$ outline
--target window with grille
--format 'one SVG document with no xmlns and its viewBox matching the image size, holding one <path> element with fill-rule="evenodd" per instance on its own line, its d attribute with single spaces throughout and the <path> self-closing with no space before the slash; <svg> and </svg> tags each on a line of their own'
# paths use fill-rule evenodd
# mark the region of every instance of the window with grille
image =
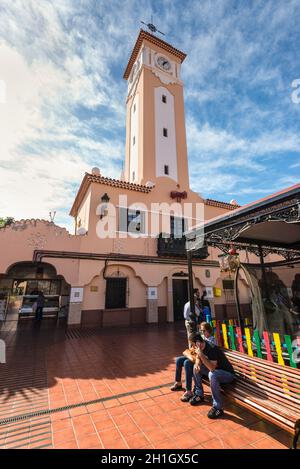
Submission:
<svg viewBox="0 0 300 469">
<path fill-rule="evenodd" d="M 127 278 L 122 278 L 117 277 L 115 278 L 108 278 L 106 281 L 106 285 L 105 308 L 109 309 L 126 308 L 126 296 Z"/>
</svg>

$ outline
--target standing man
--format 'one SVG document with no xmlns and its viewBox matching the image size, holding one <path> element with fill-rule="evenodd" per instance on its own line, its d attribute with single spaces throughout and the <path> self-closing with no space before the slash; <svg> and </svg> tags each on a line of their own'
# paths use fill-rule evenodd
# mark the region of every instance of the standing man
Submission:
<svg viewBox="0 0 300 469">
<path fill-rule="evenodd" d="M 45 298 L 44 293 L 40 291 L 36 302 L 36 314 L 35 319 L 39 321 L 42 320 L 43 316 L 43 310 L 45 302 Z"/>
<path fill-rule="evenodd" d="M 207 294 L 206 290 L 204 290 L 202 295 L 200 301 L 201 308 L 203 312 L 203 317 L 204 315 L 203 321 L 208 322 L 211 320 L 211 309 L 210 304 L 206 297 Z M 206 317 L 209 316 L 209 318 Z"/>
<path fill-rule="evenodd" d="M 195 307 L 195 312 L 196 320 L 192 317 L 191 316 L 190 301 L 189 301 L 184 305 L 184 309 L 183 314 L 185 322 L 185 326 L 187 331 L 188 344 L 190 348 L 191 343 L 190 339 L 190 335 L 196 331 L 198 319 L 200 315 L 200 310 L 197 303 L 197 292 L 198 288 L 193 290 L 194 295 Z"/>
</svg>

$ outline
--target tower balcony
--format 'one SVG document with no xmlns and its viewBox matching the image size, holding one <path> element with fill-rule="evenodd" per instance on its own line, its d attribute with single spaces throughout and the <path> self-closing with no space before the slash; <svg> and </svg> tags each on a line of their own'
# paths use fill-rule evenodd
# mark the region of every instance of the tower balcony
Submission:
<svg viewBox="0 0 300 469">
<path fill-rule="evenodd" d="M 157 240 L 157 255 L 160 257 L 173 257 L 186 258 L 187 255 L 186 250 L 186 239 L 184 235 L 180 238 L 174 237 L 174 235 L 171 235 L 167 238 L 163 237 L 161 232 Z M 203 247 L 197 250 L 193 251 L 193 258 L 198 259 L 206 259 L 209 255 L 207 246 L 203 246 Z"/>
</svg>

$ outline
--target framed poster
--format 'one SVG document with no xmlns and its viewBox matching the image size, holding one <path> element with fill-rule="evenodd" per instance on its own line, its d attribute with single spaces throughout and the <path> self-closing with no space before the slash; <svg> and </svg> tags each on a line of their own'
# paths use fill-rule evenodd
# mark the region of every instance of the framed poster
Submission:
<svg viewBox="0 0 300 469">
<path fill-rule="evenodd" d="M 158 298 L 158 296 L 157 287 L 148 287 L 147 292 L 147 299 L 153 299 L 153 300 Z"/>
<path fill-rule="evenodd" d="M 206 292 L 206 298 L 208 299 L 212 299 L 214 298 L 213 291 L 213 287 L 205 287 L 204 289 Z"/>
<path fill-rule="evenodd" d="M 83 287 L 73 287 L 71 288 L 70 299 L 70 303 L 81 303 L 83 300 Z"/>
</svg>

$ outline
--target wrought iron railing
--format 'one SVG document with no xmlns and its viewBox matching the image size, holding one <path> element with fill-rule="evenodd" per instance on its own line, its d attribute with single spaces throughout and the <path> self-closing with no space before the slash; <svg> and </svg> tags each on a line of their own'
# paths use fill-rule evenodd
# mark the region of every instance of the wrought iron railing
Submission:
<svg viewBox="0 0 300 469">
<path fill-rule="evenodd" d="M 186 257 L 186 239 L 184 235 L 180 238 L 174 237 L 174 235 L 170 235 L 169 237 L 163 237 L 162 232 L 157 239 L 157 252 L 158 256 L 184 257 Z M 203 259 L 207 258 L 209 254 L 208 252 L 207 245 L 197 250 L 193 251 L 193 258 L 199 259 Z"/>
</svg>

